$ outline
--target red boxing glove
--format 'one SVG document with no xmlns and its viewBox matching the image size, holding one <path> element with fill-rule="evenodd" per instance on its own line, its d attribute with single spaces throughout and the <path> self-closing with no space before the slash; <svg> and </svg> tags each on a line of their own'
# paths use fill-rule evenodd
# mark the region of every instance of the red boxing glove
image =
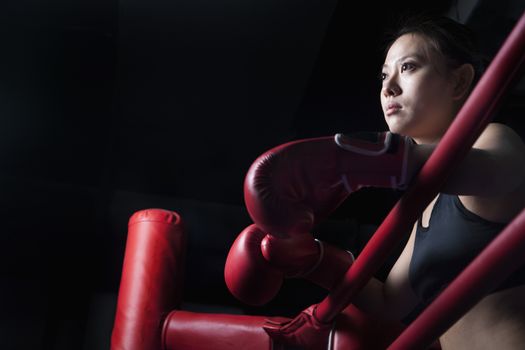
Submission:
<svg viewBox="0 0 525 350">
<path fill-rule="evenodd" d="M 243 230 L 236 239 L 229 251 L 225 264 L 224 275 L 226 284 L 231 293 L 238 299 L 247 304 L 256 306 L 265 304 L 277 294 L 281 287 L 284 277 L 284 272 L 268 263 L 262 254 L 261 249 L 261 243 L 266 234 L 262 231 L 252 224 Z"/>
<path fill-rule="evenodd" d="M 312 235 L 299 235 L 288 238 L 279 238 L 268 234 L 261 243 L 262 254 L 269 263 L 285 271 L 286 277 L 291 278 L 293 277 L 306 279 L 330 291 L 336 283 L 342 278 L 355 259 L 352 253 L 313 238 Z"/>
<path fill-rule="evenodd" d="M 255 225 L 250 225 L 241 232 L 230 249 L 226 261 L 224 273 L 226 285 L 233 295 L 245 303 L 252 305 L 262 305 L 270 301 L 279 291 L 285 278 L 300 277 L 305 278 L 318 285 L 329 290 L 339 281 L 355 259 L 351 253 L 316 240 L 310 235 L 295 236 L 285 239 L 277 238 L 266 234 Z"/>
<path fill-rule="evenodd" d="M 322 350 L 327 349 L 329 334 L 334 326 L 334 322 L 328 324 L 322 323 L 315 318 L 315 309 L 317 305 L 312 305 L 303 311 L 293 319 L 284 321 L 278 320 L 267 319 L 263 328 L 273 340 L 283 344 L 292 346 L 307 350 Z"/>
<path fill-rule="evenodd" d="M 349 135 L 338 134 L 333 137 L 321 137 L 290 142 L 276 147 L 259 156 L 249 169 L 244 182 L 244 196 L 247 209 L 251 217 L 259 227 L 275 236 L 283 237 L 299 234 L 308 234 L 317 223 L 325 218 L 332 212 L 354 191 L 364 186 L 403 188 L 407 186 L 407 160 L 411 142 L 409 138 L 388 132 L 380 133 L 365 133 Z"/>
</svg>

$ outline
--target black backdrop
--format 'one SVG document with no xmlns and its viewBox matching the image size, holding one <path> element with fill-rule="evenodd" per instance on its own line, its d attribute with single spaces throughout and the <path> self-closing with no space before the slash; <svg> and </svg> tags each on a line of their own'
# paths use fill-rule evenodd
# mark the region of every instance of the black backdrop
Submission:
<svg viewBox="0 0 525 350">
<path fill-rule="evenodd" d="M 127 219 L 136 210 L 154 206 L 179 211 L 187 221 L 190 236 L 185 298 L 195 308 L 236 312 L 291 314 L 324 293 L 292 280 L 277 300 L 266 308 L 248 309 L 231 298 L 222 282 L 222 269 L 227 250 L 238 232 L 250 222 L 242 203 L 242 178 L 254 158 L 269 147 L 295 138 L 361 130 L 384 130 L 378 97 L 382 34 L 398 13 L 406 10 L 431 9 L 464 20 L 480 34 L 485 52 L 492 56 L 524 9 L 518 1 L 447 1 L 429 4 L 405 0 L 386 5 L 368 1 L 358 6 L 348 1 L 291 1 L 213 2 L 186 0 L 174 2 L 134 0 L 24 1 L 6 0 L 0 7 L 0 210 L 3 224 L 0 234 L 0 348 L 5 349 L 107 349 L 125 245 Z M 400 194 L 389 191 L 364 190 L 352 196 L 318 233 L 326 238 L 359 250 Z M 524 84 L 520 82 L 508 97 L 498 117 L 523 133 Z M 289 298 L 300 290 L 303 298 Z"/>
</svg>

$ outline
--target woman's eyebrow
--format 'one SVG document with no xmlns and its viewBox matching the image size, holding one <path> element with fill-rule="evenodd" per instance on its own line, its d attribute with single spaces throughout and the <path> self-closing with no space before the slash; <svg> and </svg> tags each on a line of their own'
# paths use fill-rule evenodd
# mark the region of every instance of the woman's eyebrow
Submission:
<svg viewBox="0 0 525 350">
<path fill-rule="evenodd" d="M 425 60 L 423 56 L 419 54 L 410 54 L 401 57 L 396 60 L 395 63 L 397 63 L 406 60 L 407 58 L 411 58 L 416 60 L 419 61 L 423 61 Z M 386 63 L 382 66 L 383 68 L 388 67 L 388 63 L 387 65 Z"/>
</svg>

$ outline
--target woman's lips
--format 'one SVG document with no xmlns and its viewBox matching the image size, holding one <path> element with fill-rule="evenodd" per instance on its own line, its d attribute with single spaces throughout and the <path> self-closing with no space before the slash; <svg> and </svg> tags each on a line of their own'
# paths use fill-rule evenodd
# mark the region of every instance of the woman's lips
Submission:
<svg viewBox="0 0 525 350">
<path fill-rule="evenodd" d="M 389 116 L 397 113 L 402 108 L 400 104 L 394 103 L 392 103 L 387 105 L 386 115 Z"/>
</svg>

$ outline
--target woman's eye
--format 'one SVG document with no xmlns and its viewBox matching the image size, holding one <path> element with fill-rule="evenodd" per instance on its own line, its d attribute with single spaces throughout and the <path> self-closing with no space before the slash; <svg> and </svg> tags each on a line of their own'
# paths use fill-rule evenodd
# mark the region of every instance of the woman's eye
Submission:
<svg viewBox="0 0 525 350">
<path fill-rule="evenodd" d="M 404 72 L 405 71 L 414 69 L 416 67 L 411 63 L 403 63 L 401 66 L 401 72 Z"/>
<path fill-rule="evenodd" d="M 380 73 L 380 80 L 383 81 L 385 80 L 387 76 L 386 73 L 382 73 L 384 72 Z"/>
</svg>

